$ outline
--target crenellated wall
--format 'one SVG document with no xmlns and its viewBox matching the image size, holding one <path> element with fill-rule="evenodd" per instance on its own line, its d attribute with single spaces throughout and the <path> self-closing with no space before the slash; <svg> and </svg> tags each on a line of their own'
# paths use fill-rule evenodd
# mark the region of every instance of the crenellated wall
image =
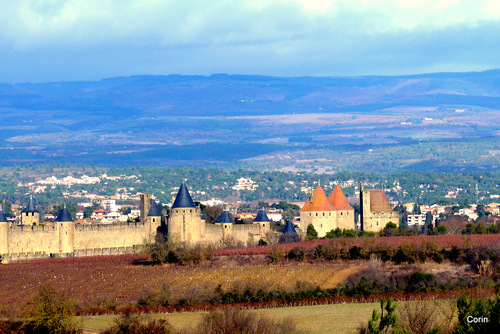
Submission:
<svg viewBox="0 0 500 334">
<path fill-rule="evenodd" d="M 44 253 L 48 254 L 53 253 L 57 253 L 59 249 L 59 232 L 56 227 L 38 226 L 12 226 L 8 228 L 8 240 L 4 241 L 8 244 L 8 253 Z"/>
<path fill-rule="evenodd" d="M 105 248 L 112 248 L 129 247 L 144 244 L 147 238 L 146 234 L 147 230 L 146 224 L 136 223 L 125 223 L 123 224 L 104 224 L 78 225 L 75 227 L 74 250 L 96 249 Z"/>
<path fill-rule="evenodd" d="M 83 225 L 77 225 L 72 222 L 57 222 L 52 226 L 11 226 L 7 223 L 0 223 L 0 254 L 3 264 L 11 260 L 63 256 L 77 256 L 127 253 L 139 249 L 147 242 L 152 241 L 161 222 L 161 216 L 153 219 L 148 219 L 146 223 L 99 224 Z"/>
</svg>

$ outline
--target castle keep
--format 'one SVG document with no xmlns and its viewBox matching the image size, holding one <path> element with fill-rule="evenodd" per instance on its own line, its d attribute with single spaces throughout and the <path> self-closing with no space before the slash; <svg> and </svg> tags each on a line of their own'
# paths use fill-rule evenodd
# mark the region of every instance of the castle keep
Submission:
<svg viewBox="0 0 500 334">
<path fill-rule="evenodd" d="M 319 184 L 300 210 L 300 234 L 303 238 L 306 234 L 307 226 L 312 224 L 318 233 L 318 237 L 323 237 L 330 231 L 337 228 L 344 229 L 355 229 L 377 232 L 383 229 L 389 221 L 399 225 L 399 213 L 392 210 L 392 208 L 385 194 L 382 190 L 364 190 L 362 184 L 360 190 L 360 224 L 359 228 L 355 225 L 354 214 L 354 210 L 348 201 L 339 185 L 337 185 L 328 198 Z"/>
<path fill-rule="evenodd" d="M 360 221 L 362 230 L 377 232 L 381 230 L 390 222 L 391 222 L 399 226 L 399 214 L 397 211 L 393 211 L 391 206 L 383 190 L 364 190 L 363 185 L 360 185 L 360 203 L 361 219 Z"/>
</svg>

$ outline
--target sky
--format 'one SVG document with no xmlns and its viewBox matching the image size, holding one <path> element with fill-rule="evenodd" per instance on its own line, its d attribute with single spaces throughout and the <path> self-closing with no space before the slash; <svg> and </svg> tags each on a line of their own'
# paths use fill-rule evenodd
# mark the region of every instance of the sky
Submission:
<svg viewBox="0 0 500 334">
<path fill-rule="evenodd" d="M 500 0 L 330 0 L 188 0 L 31 0 L 0 0 L 0 82 L 7 83 L 89 80 L 132 75 L 208 75 L 216 73 L 268 75 L 277 76 L 331 76 L 392 75 L 445 72 L 481 71 L 500 67 Z"/>
</svg>

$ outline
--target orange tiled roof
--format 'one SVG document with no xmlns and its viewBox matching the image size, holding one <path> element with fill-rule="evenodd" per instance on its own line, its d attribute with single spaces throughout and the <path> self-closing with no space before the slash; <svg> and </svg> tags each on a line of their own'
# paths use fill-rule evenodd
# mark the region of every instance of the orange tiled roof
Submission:
<svg viewBox="0 0 500 334">
<path fill-rule="evenodd" d="M 392 208 L 383 190 L 371 190 L 369 191 L 370 197 L 370 210 L 373 212 L 381 212 L 392 211 Z"/>
<path fill-rule="evenodd" d="M 301 212 L 308 211 L 335 211 L 335 209 L 328 199 L 322 188 L 318 185 L 316 189 L 313 192 L 313 202 L 312 202 L 308 199 L 300 210 Z"/>
<path fill-rule="evenodd" d="M 338 184 L 336 186 L 328 198 L 328 199 L 333 206 L 338 210 L 354 210 L 352 206 L 350 205 L 341 188 Z"/>
</svg>

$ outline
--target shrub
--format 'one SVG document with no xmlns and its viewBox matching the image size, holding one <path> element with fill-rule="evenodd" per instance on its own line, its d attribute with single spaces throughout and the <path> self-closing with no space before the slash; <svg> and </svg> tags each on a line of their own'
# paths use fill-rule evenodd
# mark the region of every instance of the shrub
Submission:
<svg viewBox="0 0 500 334">
<path fill-rule="evenodd" d="M 289 260 L 292 260 L 303 261 L 305 257 L 305 251 L 303 247 L 297 246 L 290 250 L 290 251 L 287 256 Z"/>
<path fill-rule="evenodd" d="M 160 235 L 158 235 L 153 243 L 146 244 L 145 249 L 145 253 L 151 256 L 152 260 L 159 263 L 175 263 L 183 265 L 187 265 L 198 264 L 208 262 L 212 262 L 215 258 L 215 248 L 212 244 L 206 243 L 194 243 L 196 244 L 184 243 L 174 244 L 173 242 L 167 241 Z"/>
<path fill-rule="evenodd" d="M 281 246 L 277 245 L 273 245 L 270 250 L 269 253 L 269 259 L 271 263 L 277 263 L 283 261 L 285 257 L 285 252 Z"/>
<path fill-rule="evenodd" d="M 281 321 L 274 321 L 252 312 L 244 311 L 234 308 L 225 308 L 223 309 L 214 311 L 204 316 L 195 330 L 194 333 L 212 334 L 231 334 L 235 333 L 256 334 L 279 334 L 292 333 L 296 332 L 296 326 L 293 320 L 289 319 L 285 319 Z"/>
<path fill-rule="evenodd" d="M 42 285 L 39 290 L 38 296 L 34 299 L 32 304 L 28 306 L 25 316 L 28 319 L 26 324 L 27 332 L 36 333 L 44 333 L 65 334 L 82 333 L 81 329 L 73 320 L 75 305 L 68 300 L 59 296 L 55 289 L 49 285 Z"/>
<path fill-rule="evenodd" d="M 103 332 L 103 334 L 165 334 L 174 333 L 173 328 L 168 321 L 163 319 L 151 320 L 146 319 L 136 315 L 125 314 L 115 321 L 115 325 Z"/>
<path fill-rule="evenodd" d="M 359 334 L 377 334 L 388 333 L 396 324 L 397 320 L 397 316 L 394 314 L 397 304 L 391 299 L 386 300 L 382 299 L 380 303 L 381 305 L 381 315 L 375 310 L 373 311 L 371 319 L 369 321 L 367 326 L 359 329 Z"/>
<path fill-rule="evenodd" d="M 361 256 L 361 252 L 359 247 L 355 246 L 354 246 L 350 248 L 349 253 L 349 258 L 355 260 L 355 259 L 359 259 Z"/>
<path fill-rule="evenodd" d="M 318 234 L 316 230 L 313 225 L 314 224 L 309 224 L 307 227 L 306 231 L 306 235 L 305 239 L 308 240 L 313 240 L 317 239 L 318 235 Z"/>
<path fill-rule="evenodd" d="M 458 315 L 458 325 L 454 333 L 460 334 L 471 333 L 496 333 L 500 332 L 500 297 L 497 291 L 496 297 L 491 300 L 470 299 L 463 295 L 459 297 L 457 301 Z M 480 320 L 487 319 L 487 322 L 480 321 L 476 322 L 468 320 L 472 318 Z"/>
</svg>

